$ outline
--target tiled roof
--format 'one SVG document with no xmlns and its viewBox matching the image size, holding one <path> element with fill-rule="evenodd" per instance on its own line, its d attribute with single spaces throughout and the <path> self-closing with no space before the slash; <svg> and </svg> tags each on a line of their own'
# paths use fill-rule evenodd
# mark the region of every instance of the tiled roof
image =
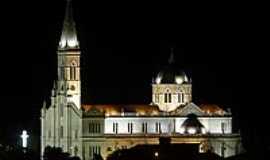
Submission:
<svg viewBox="0 0 270 160">
<path fill-rule="evenodd" d="M 159 111 L 158 106 L 153 105 L 139 104 L 119 105 L 109 104 L 103 105 L 105 104 L 89 105 L 86 104 L 82 105 L 83 110 L 84 110 L 87 112 L 92 111 L 90 110 L 95 109 L 102 113 L 112 115 L 119 115 L 124 112 L 125 113 L 136 113 L 140 115 L 149 115 L 158 114 Z"/>
<path fill-rule="evenodd" d="M 222 108 L 215 104 L 203 104 L 199 106 L 201 110 L 208 114 L 217 115 L 222 115 L 226 113 L 227 112 L 222 109 Z"/>
</svg>

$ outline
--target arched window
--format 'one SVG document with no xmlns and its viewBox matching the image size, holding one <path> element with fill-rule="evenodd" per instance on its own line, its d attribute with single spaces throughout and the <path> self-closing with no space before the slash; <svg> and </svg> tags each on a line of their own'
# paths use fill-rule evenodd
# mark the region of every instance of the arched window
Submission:
<svg viewBox="0 0 270 160">
<path fill-rule="evenodd" d="M 168 100 L 170 104 L 172 102 L 172 98 L 171 93 L 168 93 Z"/>
<path fill-rule="evenodd" d="M 182 102 L 184 103 L 185 102 L 184 97 L 184 93 L 182 93 Z"/>
<path fill-rule="evenodd" d="M 60 128 L 60 137 L 63 138 L 64 136 L 64 130 L 62 125 Z"/>
<path fill-rule="evenodd" d="M 143 133 L 147 133 L 147 124 L 148 123 L 144 122 L 142 124 L 142 131 Z"/>
<path fill-rule="evenodd" d="M 116 134 L 118 134 L 118 123 L 113 123 L 113 132 Z"/>
<path fill-rule="evenodd" d="M 76 80 L 76 76 L 77 78 L 76 73 L 76 66 L 77 66 L 75 61 L 72 61 L 70 69 L 70 80 Z"/>
<path fill-rule="evenodd" d="M 172 97 L 171 93 L 165 93 L 164 96 L 164 102 L 167 103 L 171 103 L 172 101 Z"/>
<path fill-rule="evenodd" d="M 64 111 L 64 104 L 61 103 L 60 108 L 60 116 L 63 117 Z"/>
<path fill-rule="evenodd" d="M 133 131 L 133 123 L 128 123 L 128 131 L 131 135 Z"/>
<path fill-rule="evenodd" d="M 178 103 L 184 103 L 184 93 L 181 91 L 182 92 L 178 93 Z"/>
<path fill-rule="evenodd" d="M 155 94 L 155 102 L 158 103 L 159 103 L 159 94 Z"/>
<path fill-rule="evenodd" d="M 165 94 L 164 95 L 164 102 L 167 103 L 171 103 L 172 101 L 172 96 L 169 89 L 167 89 Z"/>
</svg>

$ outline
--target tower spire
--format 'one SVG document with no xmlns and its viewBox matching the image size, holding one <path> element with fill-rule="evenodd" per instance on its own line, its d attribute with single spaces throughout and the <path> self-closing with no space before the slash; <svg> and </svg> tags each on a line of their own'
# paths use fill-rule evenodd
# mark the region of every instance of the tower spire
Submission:
<svg viewBox="0 0 270 160">
<path fill-rule="evenodd" d="M 71 0 L 67 0 L 66 3 L 65 17 L 64 20 L 61 37 L 60 39 L 59 46 L 60 49 L 75 49 L 79 48 L 79 43 L 77 37 L 76 29 L 75 24 L 73 17 L 72 1 Z"/>
<path fill-rule="evenodd" d="M 171 48 L 171 51 L 170 56 L 168 60 L 169 65 L 170 64 L 174 63 L 174 48 Z"/>
</svg>

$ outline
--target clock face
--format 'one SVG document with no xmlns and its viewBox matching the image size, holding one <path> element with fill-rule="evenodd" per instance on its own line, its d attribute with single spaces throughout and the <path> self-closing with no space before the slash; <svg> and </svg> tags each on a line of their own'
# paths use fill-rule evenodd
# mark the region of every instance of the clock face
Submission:
<svg viewBox="0 0 270 160">
<path fill-rule="evenodd" d="M 76 87 L 73 85 L 71 85 L 71 90 L 74 91 Z"/>
</svg>

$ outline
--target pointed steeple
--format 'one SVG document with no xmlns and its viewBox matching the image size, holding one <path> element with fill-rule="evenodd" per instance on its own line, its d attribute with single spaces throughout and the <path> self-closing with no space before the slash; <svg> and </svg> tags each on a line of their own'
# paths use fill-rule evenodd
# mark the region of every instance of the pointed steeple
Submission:
<svg viewBox="0 0 270 160">
<path fill-rule="evenodd" d="M 58 82 L 54 81 L 53 86 L 53 88 L 51 92 L 51 96 L 53 96 L 54 97 L 57 93 L 57 84 L 56 83 Z"/>
<path fill-rule="evenodd" d="M 174 48 L 171 48 L 171 53 L 169 59 L 168 60 L 169 65 L 170 64 L 174 63 Z"/>
<path fill-rule="evenodd" d="M 76 29 L 75 24 L 73 17 L 73 13 L 72 4 L 71 0 L 67 0 L 66 4 L 66 8 L 64 21 L 62 31 L 61 38 L 59 44 L 59 49 L 78 49 L 79 47 L 79 43 L 77 37 Z"/>
</svg>

